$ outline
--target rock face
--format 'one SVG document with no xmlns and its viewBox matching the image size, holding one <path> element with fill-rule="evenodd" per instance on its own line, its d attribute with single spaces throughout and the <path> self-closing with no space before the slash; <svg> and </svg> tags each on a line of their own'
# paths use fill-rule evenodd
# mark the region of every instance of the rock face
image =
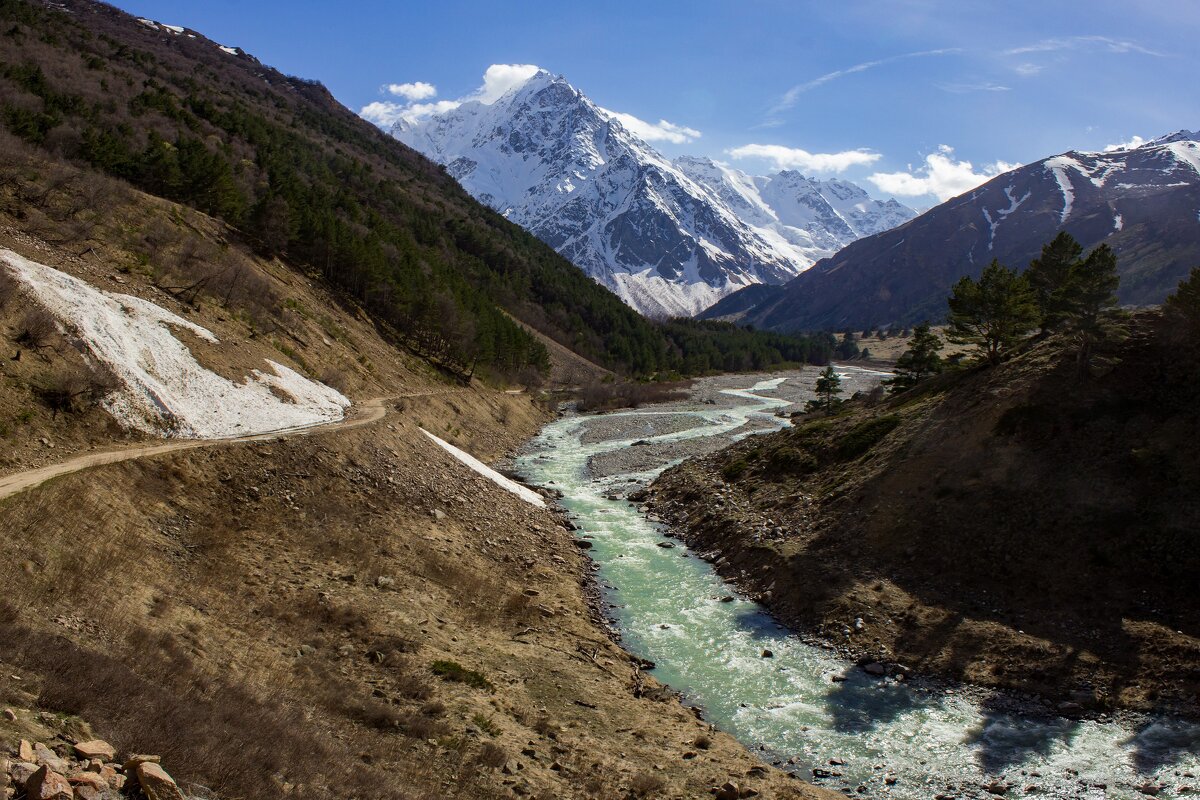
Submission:
<svg viewBox="0 0 1200 800">
<path fill-rule="evenodd" d="M 748 285 L 782 283 L 859 236 L 877 232 L 912 217 L 915 213 L 895 202 L 874 202 L 858 186 L 840 181 L 816 181 L 790 171 L 771 178 L 756 178 L 706 159 L 684 158 L 671 162 L 626 128 L 613 113 L 600 108 L 561 77 L 542 71 L 491 104 L 472 101 L 418 122 L 400 121 L 391 134 L 443 165 L 474 197 L 536 235 L 643 314 L 657 317 L 694 315 L 722 297 Z"/>
<path fill-rule="evenodd" d="M 944 318 L 949 289 L 963 275 L 977 276 L 994 258 L 1011 267 L 1023 268 L 1059 230 L 1066 230 L 1088 250 L 1105 242 L 1117 252 L 1122 279 L 1119 296 L 1127 304 L 1159 304 L 1200 259 L 1200 132 L 1179 131 L 1135 148 L 1096 153 L 1071 151 L 1004 173 L 972 191 L 941 204 L 897 228 L 855 241 L 788 283 L 782 290 L 768 291 L 755 287 L 756 296 L 732 295 L 705 312 L 704 317 L 729 317 L 774 330 L 865 328 L 874 325 L 901 325 Z"/>
</svg>

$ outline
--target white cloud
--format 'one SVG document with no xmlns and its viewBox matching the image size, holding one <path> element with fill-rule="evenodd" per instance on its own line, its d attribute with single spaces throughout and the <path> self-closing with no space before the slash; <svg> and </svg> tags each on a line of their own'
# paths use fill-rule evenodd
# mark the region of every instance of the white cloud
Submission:
<svg viewBox="0 0 1200 800">
<path fill-rule="evenodd" d="M 482 85 L 459 100 L 444 100 L 428 103 L 416 102 L 435 96 L 438 90 L 431 84 L 423 82 L 385 85 L 381 90 L 393 95 L 407 98 L 409 102 L 376 101 L 365 106 L 358 112 L 361 117 L 381 127 L 387 128 L 402 120 L 414 122 L 429 116 L 454 110 L 465 102 L 475 101 L 487 104 L 493 103 L 514 87 L 522 85 L 540 70 L 536 65 L 516 65 L 496 64 L 490 66 L 484 73 Z"/>
<path fill-rule="evenodd" d="M 483 84 L 472 93 L 462 100 L 467 101 L 477 101 L 489 106 L 514 87 L 522 85 L 536 74 L 540 70 L 539 66 L 526 64 L 495 64 L 488 67 L 483 76 L 484 80 Z"/>
<path fill-rule="evenodd" d="M 1111 152 L 1121 150 L 1131 149 L 1139 147 L 1145 144 L 1147 140 L 1140 136 L 1134 135 L 1127 141 L 1115 144 L 1106 145 L 1103 149 L 1104 152 Z"/>
<path fill-rule="evenodd" d="M 394 96 L 403 97 L 410 101 L 419 101 L 437 96 L 437 88 L 430 83 L 418 81 L 416 82 L 398 84 L 394 83 L 386 85 L 383 90 Z"/>
<path fill-rule="evenodd" d="M 895 195 L 909 197 L 933 196 L 942 202 L 972 189 L 997 175 L 1015 168 L 1020 165 L 999 161 L 983 167 L 977 172 L 970 161 L 954 161 L 953 148 L 941 144 L 937 151 L 926 156 L 922 167 L 901 172 L 872 174 L 866 178 L 883 192 Z"/>
<path fill-rule="evenodd" d="M 409 102 L 377 101 L 364 106 L 358 113 L 361 117 L 381 127 L 388 128 L 402 120 L 415 122 L 432 115 L 449 112 L 468 102 L 477 102 L 487 105 L 493 104 L 511 90 L 524 84 L 542 70 L 539 66 L 530 64 L 493 64 L 486 69 L 481 86 L 459 99 L 424 103 L 416 101 L 435 97 L 438 91 L 432 84 L 421 82 L 385 85 L 380 90 L 394 96 L 406 98 Z M 661 119 L 656 123 L 648 122 L 632 115 L 600 108 L 603 113 L 617 120 L 632 133 L 649 142 L 690 143 L 702 135 L 700 131 Z"/>
<path fill-rule="evenodd" d="M 1038 74 L 1044 69 L 1043 65 L 1026 62 L 1018 65 L 1013 69 L 1020 77 L 1032 77 Z"/>
<path fill-rule="evenodd" d="M 446 101 L 430 103 L 408 103 L 404 104 L 387 101 L 377 101 L 364 106 L 359 112 L 359 116 L 381 127 L 388 128 L 401 120 L 415 121 L 427 116 L 452 110 L 460 105 L 459 101 Z"/>
<path fill-rule="evenodd" d="M 802 149 L 776 145 L 748 144 L 727 151 L 730 156 L 736 159 L 751 158 L 762 158 L 771 161 L 777 169 L 796 169 L 817 172 L 841 172 L 852 166 L 871 164 L 878 160 L 882 155 L 861 149 L 832 153 L 812 153 Z"/>
<path fill-rule="evenodd" d="M 635 135 L 647 142 L 665 141 L 676 144 L 684 144 L 689 143 L 702 136 L 701 132 L 692 128 L 675 124 L 665 120 L 660 119 L 658 123 L 651 123 L 629 114 L 609 110 L 601 108 L 602 112 L 620 122 L 624 127 Z"/>
</svg>

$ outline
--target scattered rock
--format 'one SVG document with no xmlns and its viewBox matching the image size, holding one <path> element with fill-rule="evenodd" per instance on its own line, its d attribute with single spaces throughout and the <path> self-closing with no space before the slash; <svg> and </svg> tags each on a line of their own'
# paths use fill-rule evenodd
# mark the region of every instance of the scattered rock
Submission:
<svg viewBox="0 0 1200 800">
<path fill-rule="evenodd" d="M 74 749 L 80 757 L 88 760 L 95 759 L 99 759 L 103 761 L 111 761 L 115 758 L 116 752 L 115 748 L 107 742 L 102 740 L 92 740 L 74 745 Z"/>
<path fill-rule="evenodd" d="M 389 588 L 394 586 L 396 582 L 395 578 L 380 575 L 376 579 L 375 584 L 377 588 L 384 589 Z"/>
<path fill-rule="evenodd" d="M 42 766 L 25 783 L 26 800 L 73 800 L 74 794 L 72 787 L 62 775 L 46 766 Z M 150 800 L 158 800 L 156 797 Z"/>
<path fill-rule="evenodd" d="M 17 717 L 16 713 L 10 708 L 5 708 L 3 714 L 4 718 L 10 721 L 16 721 Z"/>
<path fill-rule="evenodd" d="M 66 772 L 68 768 L 67 762 L 55 752 L 41 743 L 34 744 L 35 763 L 49 767 L 52 771 L 60 773 Z"/>
<path fill-rule="evenodd" d="M 867 664 L 863 667 L 864 671 L 869 674 L 875 676 L 882 676 L 886 674 L 886 668 L 881 662 L 872 662 Z"/>
<path fill-rule="evenodd" d="M 158 763 L 146 761 L 136 765 L 136 775 L 140 785 L 148 800 L 187 800 L 174 780 Z"/>
<path fill-rule="evenodd" d="M 715 795 L 716 800 L 738 800 L 741 796 L 741 791 L 739 785 L 732 781 L 728 781 L 720 787 L 716 787 L 711 790 Z"/>
<path fill-rule="evenodd" d="M 38 770 L 38 766 L 28 761 L 19 761 L 10 768 L 9 770 L 13 783 L 19 786 L 23 786 Z"/>
<path fill-rule="evenodd" d="M 32 744 L 27 740 L 22 739 L 19 743 L 18 748 L 18 757 L 21 761 L 28 762 L 35 762 L 35 753 Z"/>
</svg>

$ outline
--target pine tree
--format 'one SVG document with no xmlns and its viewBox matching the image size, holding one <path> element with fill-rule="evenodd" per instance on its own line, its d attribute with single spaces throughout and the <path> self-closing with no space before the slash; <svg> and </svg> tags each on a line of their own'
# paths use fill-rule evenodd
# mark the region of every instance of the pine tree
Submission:
<svg viewBox="0 0 1200 800">
<path fill-rule="evenodd" d="M 1124 332 L 1118 321 L 1116 291 L 1120 282 L 1115 254 L 1107 244 L 1101 244 L 1082 261 L 1076 263 L 1071 269 L 1065 296 L 1067 302 L 1064 318 L 1065 326 L 1079 342 L 1078 356 L 1081 369 L 1086 370 L 1090 365 L 1092 348 L 1098 341 L 1119 336 Z"/>
<path fill-rule="evenodd" d="M 1191 270 L 1189 277 L 1180 282 L 1175 292 L 1165 300 L 1164 307 L 1168 317 L 1183 323 L 1186 327 L 1196 331 L 1200 331 L 1200 266 Z"/>
<path fill-rule="evenodd" d="M 976 345 L 990 364 L 998 363 L 1003 352 L 1010 348 L 1038 324 L 1040 315 L 1034 294 L 1025 278 L 994 260 L 983 272 L 978 282 L 965 275 L 955 286 L 948 301 L 949 309 L 947 338 L 952 342 Z"/>
<path fill-rule="evenodd" d="M 1072 269 L 1079 263 L 1083 250 L 1081 245 L 1068 233 L 1061 231 L 1052 241 L 1043 246 L 1040 257 L 1032 260 L 1025 274 L 1035 295 L 1042 318 L 1040 324 L 1043 333 L 1061 324 L 1070 306 L 1069 298 Z"/>
<path fill-rule="evenodd" d="M 815 391 L 818 396 L 817 400 L 809 401 L 806 407 L 806 411 L 823 410 L 829 415 L 839 402 L 835 395 L 842 394 L 841 380 L 835 371 L 832 365 L 828 365 L 819 375 L 815 385 Z"/>
<path fill-rule="evenodd" d="M 942 371 L 944 366 L 939 352 L 943 345 L 941 339 L 932 331 L 927 321 L 915 327 L 908 348 L 897 361 L 895 367 L 895 377 L 886 382 L 890 386 L 893 393 L 903 391 Z"/>
</svg>

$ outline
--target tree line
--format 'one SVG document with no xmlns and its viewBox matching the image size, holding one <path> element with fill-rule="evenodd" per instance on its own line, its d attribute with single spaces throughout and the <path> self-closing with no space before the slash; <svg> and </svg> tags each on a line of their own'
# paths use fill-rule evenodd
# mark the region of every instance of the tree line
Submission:
<svg viewBox="0 0 1200 800">
<path fill-rule="evenodd" d="M 1124 314 L 1119 308 L 1116 293 L 1120 283 L 1116 254 L 1103 243 L 1084 256 L 1082 246 L 1064 230 L 1046 245 L 1023 273 L 993 261 L 977 280 L 964 275 L 954 286 L 948 300 L 947 341 L 971 345 L 978 359 L 995 365 L 1030 335 L 1064 335 L 1074 348 L 1081 375 L 1090 370 L 1096 344 L 1125 337 Z M 943 344 L 927 321 L 916 327 L 909 346 L 897 361 L 894 378 L 888 382 L 894 392 L 906 390 L 943 371 L 947 364 L 940 354 Z M 1168 315 L 1200 334 L 1200 268 L 1195 268 L 1163 305 Z"/>
</svg>

